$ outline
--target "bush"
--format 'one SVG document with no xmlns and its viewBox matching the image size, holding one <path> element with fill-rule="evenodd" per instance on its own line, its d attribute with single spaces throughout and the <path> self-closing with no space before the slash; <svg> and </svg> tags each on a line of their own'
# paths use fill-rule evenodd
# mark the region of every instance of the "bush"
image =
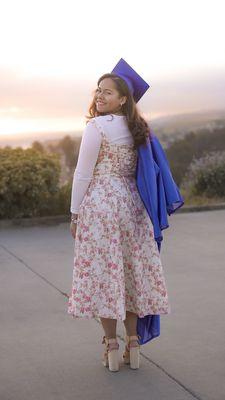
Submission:
<svg viewBox="0 0 225 400">
<path fill-rule="evenodd" d="M 19 148 L 14 149 L 8 148 L 2 148 L 0 151 L 0 218 L 5 218 L 28 217 L 46 215 L 51 214 L 52 204 L 60 191 L 59 184 L 59 180 L 61 168 L 60 164 L 59 155 L 54 154 L 44 153 L 32 148 L 25 149 Z"/>
<path fill-rule="evenodd" d="M 195 133 L 190 131 L 183 139 L 174 141 L 166 150 L 166 154 L 168 159 L 173 177 L 178 186 L 182 183 L 185 175 L 190 165 L 195 158 L 199 159 L 207 154 L 211 152 L 220 151 L 225 151 L 225 127 L 216 128 L 212 131 L 205 128 Z"/>
<path fill-rule="evenodd" d="M 72 182 L 70 181 L 61 186 L 59 190 L 55 195 L 52 201 L 52 205 L 51 210 L 48 215 L 65 215 L 69 213 L 70 213 L 71 189 L 72 191 Z"/>
<path fill-rule="evenodd" d="M 185 175 L 184 180 L 181 186 L 183 189 L 194 195 L 203 195 L 210 198 L 215 197 L 225 199 L 225 151 L 215 151 L 209 153 L 202 157 L 198 159 L 194 159 L 190 165 Z"/>
</svg>

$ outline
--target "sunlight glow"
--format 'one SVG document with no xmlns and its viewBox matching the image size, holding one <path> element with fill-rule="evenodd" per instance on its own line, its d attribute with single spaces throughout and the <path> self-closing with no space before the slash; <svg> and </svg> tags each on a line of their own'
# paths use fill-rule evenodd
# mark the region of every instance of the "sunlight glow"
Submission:
<svg viewBox="0 0 225 400">
<path fill-rule="evenodd" d="M 79 131 L 85 128 L 85 122 L 79 118 L 69 119 L 68 118 L 64 119 L 63 118 L 59 119 L 29 119 L 16 119 L 6 118 L 4 119 L 0 119 L 0 134 L 2 138 L 5 135 L 13 135 L 15 136 L 24 133 L 38 132 L 42 131 L 46 132 Z"/>
<path fill-rule="evenodd" d="M 177 92 L 179 97 L 182 93 L 177 91 L 177 82 L 210 71 L 213 77 L 213 71 L 225 68 L 225 56 L 223 39 L 225 35 L 224 13 L 225 2 L 217 0 L 212 1 L 194 0 L 183 2 L 177 0 L 165 1 L 141 0 L 137 3 L 129 3 L 129 17 L 127 13 L 127 2 L 114 1 L 106 11 L 104 0 L 75 2 L 74 0 L 40 0 L 36 2 L 28 0 L 8 0 L 1 5 L 0 24 L 1 58 L 0 63 L 0 133 L 5 135 L 18 134 L 24 132 L 44 130 L 81 129 L 84 125 L 84 116 L 81 111 L 86 109 L 90 94 L 98 77 L 106 72 L 110 72 L 122 56 L 151 86 L 146 98 L 157 99 L 157 109 L 151 107 L 154 115 L 169 114 L 174 107 L 166 109 L 168 103 L 162 89 L 164 82 L 174 82 L 173 92 L 170 85 L 171 97 Z M 190 94 L 183 108 L 191 108 L 192 99 Z M 198 108 L 206 105 L 198 102 Z M 193 100 L 197 98 L 193 90 Z M 208 98 L 204 93 L 203 100 Z M 158 89 L 162 81 L 160 93 Z"/>
</svg>

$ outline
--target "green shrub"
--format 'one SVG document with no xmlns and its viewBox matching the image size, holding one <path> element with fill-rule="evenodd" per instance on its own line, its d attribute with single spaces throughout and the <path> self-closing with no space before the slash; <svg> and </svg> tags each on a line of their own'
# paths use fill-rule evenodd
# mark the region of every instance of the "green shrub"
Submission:
<svg viewBox="0 0 225 400">
<path fill-rule="evenodd" d="M 185 175 L 190 165 L 195 158 L 199 159 L 207 154 L 211 152 L 218 151 L 225 151 L 225 126 L 220 128 L 216 128 L 212 131 L 209 129 L 204 128 L 196 132 L 190 132 L 182 139 L 176 140 L 166 149 L 166 153 L 170 166 L 173 177 L 178 186 L 182 183 Z"/>
<path fill-rule="evenodd" d="M 52 203 L 60 191 L 59 184 L 59 180 L 61 168 L 58 154 L 44 153 L 32 148 L 25 149 L 19 148 L 14 149 L 8 148 L 2 148 L 0 151 L 0 218 L 9 218 L 37 216 L 51 214 L 52 207 Z"/>
<path fill-rule="evenodd" d="M 196 195 L 203 195 L 210 198 L 215 197 L 223 199 L 225 198 L 225 151 L 215 151 L 209 153 L 202 157 L 198 159 L 194 159 L 190 165 L 184 178 L 181 188 L 187 191 L 191 194 Z"/>
<path fill-rule="evenodd" d="M 65 215 L 70 213 L 71 189 L 72 191 L 72 182 L 70 181 L 61 186 L 59 190 L 54 196 L 52 200 L 52 205 L 51 210 L 48 215 Z"/>
</svg>

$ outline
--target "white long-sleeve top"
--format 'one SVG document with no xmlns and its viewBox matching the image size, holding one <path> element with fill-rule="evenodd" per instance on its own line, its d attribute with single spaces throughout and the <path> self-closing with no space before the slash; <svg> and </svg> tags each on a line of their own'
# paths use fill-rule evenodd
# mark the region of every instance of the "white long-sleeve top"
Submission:
<svg viewBox="0 0 225 400">
<path fill-rule="evenodd" d="M 123 116 L 112 114 L 107 114 L 109 115 L 100 116 L 93 118 L 88 122 L 84 130 L 80 146 L 77 164 L 74 172 L 71 196 L 71 204 L 70 209 L 71 213 L 78 214 L 80 205 L 92 179 L 94 170 L 97 160 L 102 140 L 101 129 L 105 134 L 109 143 L 128 144 L 133 143 L 133 138 L 131 133 L 128 128 L 125 116 Z"/>
</svg>

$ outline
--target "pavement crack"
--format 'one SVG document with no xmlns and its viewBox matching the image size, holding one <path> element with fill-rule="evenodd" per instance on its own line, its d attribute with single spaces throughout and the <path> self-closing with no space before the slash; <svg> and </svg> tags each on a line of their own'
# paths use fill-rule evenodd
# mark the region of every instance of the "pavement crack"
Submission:
<svg viewBox="0 0 225 400">
<path fill-rule="evenodd" d="M 158 364 L 149 357 L 144 354 L 145 353 L 140 352 L 140 353 L 147 361 L 151 363 L 159 369 L 165 374 L 178 385 L 184 389 L 187 392 L 194 398 L 198 400 L 204 400 L 196 394 L 196 393 L 186 386 L 180 381 L 163 368 L 162 366 Z"/>
<path fill-rule="evenodd" d="M 47 283 L 48 285 L 52 287 L 56 290 L 61 294 L 67 297 L 68 297 L 67 293 L 62 292 L 59 288 L 42 275 L 28 265 L 24 260 L 19 257 L 14 253 L 8 249 L 8 248 L 1 244 L 0 245 L 7 253 L 11 255 L 24 266 L 31 271 L 37 276 Z"/>
<path fill-rule="evenodd" d="M 180 381 L 163 368 L 162 366 L 158 364 L 149 357 L 145 355 L 142 351 L 140 351 L 140 355 L 144 358 L 150 363 L 160 370 L 172 380 L 179 386 L 192 396 L 194 399 L 201 400 L 205 400 L 199 396 L 192 390 L 186 386 Z M 121 341 L 125 343 L 124 337 L 119 334 L 117 334 L 117 336 Z M 95 318 L 96 322 L 100 324 L 102 322 Z"/>
<path fill-rule="evenodd" d="M 188 393 L 195 399 L 199 400 L 203 400 L 202 398 L 198 396 L 198 395 L 172 375 L 167 371 L 160 365 L 158 364 L 149 357 L 145 355 L 142 351 L 140 351 L 140 355 L 144 358 L 150 363 L 160 370 L 178 385 Z M 14 253 L 4 246 L 4 245 L 0 244 L 0 245 L 5 251 L 11 255 L 24 266 L 32 272 L 50 286 L 52 287 L 65 297 L 69 299 L 69 295 L 65 292 L 62 291 L 42 275 L 30 267 L 24 260 L 19 257 Z M 124 337 L 118 334 L 117 335 L 117 336 L 121 341 L 125 343 Z M 94 318 L 97 323 L 101 324 L 100 320 L 96 318 Z"/>
</svg>

